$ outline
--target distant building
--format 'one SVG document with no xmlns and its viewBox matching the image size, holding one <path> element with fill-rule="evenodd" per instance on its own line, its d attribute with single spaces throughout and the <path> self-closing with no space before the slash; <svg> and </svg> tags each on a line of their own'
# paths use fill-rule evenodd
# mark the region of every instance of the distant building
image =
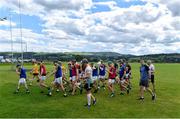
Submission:
<svg viewBox="0 0 180 119">
<path fill-rule="evenodd" d="M 0 56 L 0 59 L 4 59 L 4 56 Z"/>
</svg>

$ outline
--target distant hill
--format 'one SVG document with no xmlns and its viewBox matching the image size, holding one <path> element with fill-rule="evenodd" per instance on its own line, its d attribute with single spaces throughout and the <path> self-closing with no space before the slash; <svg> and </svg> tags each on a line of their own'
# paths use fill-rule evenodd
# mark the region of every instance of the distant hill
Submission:
<svg viewBox="0 0 180 119">
<path fill-rule="evenodd" d="M 75 60 L 79 61 L 84 58 L 86 58 L 90 60 L 91 61 L 98 61 L 101 59 L 106 61 L 113 60 L 126 59 L 131 62 L 137 62 L 141 59 L 146 59 L 144 60 L 150 59 L 154 61 L 155 62 L 164 62 L 180 63 L 180 55 L 179 53 L 165 54 L 157 54 L 143 55 L 139 56 L 133 55 L 120 54 L 115 52 L 70 52 L 58 53 L 54 53 L 36 52 L 25 52 L 24 55 L 24 59 L 30 59 L 47 60 L 51 61 L 55 60 L 68 61 L 72 59 L 77 59 Z M 9 52 L 0 52 L 0 56 L 2 56 L 5 58 L 11 58 L 11 53 Z M 21 53 L 16 52 L 15 54 L 14 52 L 14 58 L 16 59 L 20 59 L 21 57 Z"/>
<path fill-rule="evenodd" d="M 134 58 L 135 59 L 141 59 L 139 58 L 144 59 L 146 59 L 144 60 L 150 59 L 154 61 L 155 62 L 165 62 L 169 63 L 172 62 L 176 63 L 180 63 L 180 53 L 172 53 L 168 54 L 152 54 L 148 55 L 136 56 L 132 57 L 131 60 Z"/>
</svg>

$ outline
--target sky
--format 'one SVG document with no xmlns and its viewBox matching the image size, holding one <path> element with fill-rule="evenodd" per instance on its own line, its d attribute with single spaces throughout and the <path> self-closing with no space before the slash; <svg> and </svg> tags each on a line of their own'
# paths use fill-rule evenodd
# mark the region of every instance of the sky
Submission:
<svg viewBox="0 0 180 119">
<path fill-rule="evenodd" d="M 11 51 L 10 18 L 11 18 L 12 29 L 13 51 L 16 52 L 21 52 L 21 41 L 20 26 L 22 27 L 22 31 L 23 51 L 44 52 L 116 52 L 122 54 L 144 55 L 145 54 L 172 53 L 180 53 L 180 1 L 178 0 L 0 0 L 0 18 L 7 17 L 6 21 L 0 21 L 0 52 Z M 19 1 L 21 6 L 19 10 Z M 22 21 L 20 25 L 20 16 Z"/>
</svg>

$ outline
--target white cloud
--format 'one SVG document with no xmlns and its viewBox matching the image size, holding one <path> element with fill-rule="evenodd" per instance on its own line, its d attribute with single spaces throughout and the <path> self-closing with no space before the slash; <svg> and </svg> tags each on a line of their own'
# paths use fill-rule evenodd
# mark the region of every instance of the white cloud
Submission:
<svg viewBox="0 0 180 119">
<path fill-rule="evenodd" d="M 67 4 L 67 0 L 46 0 L 42 1 L 38 0 L 23 0 L 22 3 L 22 8 L 23 14 L 28 15 L 33 15 L 38 16 L 42 21 L 41 25 L 43 26 L 42 33 L 36 33 L 30 29 L 23 29 L 23 40 L 28 42 L 30 50 L 37 51 L 63 52 L 68 51 L 111 51 L 118 52 L 124 54 L 143 54 L 168 52 L 180 52 L 180 49 L 175 45 L 179 45 L 180 39 L 180 20 L 179 12 L 177 9 L 179 2 L 176 0 L 171 1 L 165 0 L 140 0 L 147 2 L 145 5 L 139 5 L 131 6 L 128 8 L 120 8 L 117 3 L 113 1 L 105 2 L 96 2 L 94 3 L 90 0 L 69 0 Z M 18 6 L 17 1 L 13 0 L 3 0 L 3 6 L 10 6 L 14 11 L 18 13 Z M 90 8 L 100 6 L 103 5 L 107 5 L 111 10 L 109 11 L 92 13 Z M 10 41 L 8 37 L 9 37 L 8 31 L 0 30 L 1 35 L 0 38 L 0 42 L 5 44 L 5 41 L 8 41 L 7 46 Z M 17 42 L 20 35 L 18 29 L 13 29 L 13 37 Z M 124 0 L 127 2 L 133 1 L 135 0 Z"/>
<path fill-rule="evenodd" d="M 42 0 L 44 1 L 40 0 L 34 0 L 35 3 L 42 5 L 45 9 L 50 10 L 55 10 L 53 9 L 60 10 L 76 10 L 85 9 L 89 9 L 91 7 L 92 3 L 92 1 L 90 0 L 67 0 L 69 1 L 65 0 Z"/>
<path fill-rule="evenodd" d="M 166 5 L 169 10 L 171 11 L 174 16 L 180 16 L 180 9 L 179 11 L 180 5 L 180 1 L 178 0 L 161 0 L 161 3 Z"/>
<path fill-rule="evenodd" d="M 4 26 L 9 27 L 10 25 L 10 21 L 8 20 L 4 20 L 6 21 L 0 21 L 0 26 Z M 14 27 L 16 26 L 16 23 L 15 22 L 11 22 L 11 26 Z"/>
<path fill-rule="evenodd" d="M 107 1 L 105 2 L 96 2 L 92 5 L 95 7 L 99 5 L 99 6 L 103 6 L 101 5 L 106 6 L 107 6 L 112 10 L 116 8 L 117 8 L 117 3 L 114 1 Z"/>
</svg>

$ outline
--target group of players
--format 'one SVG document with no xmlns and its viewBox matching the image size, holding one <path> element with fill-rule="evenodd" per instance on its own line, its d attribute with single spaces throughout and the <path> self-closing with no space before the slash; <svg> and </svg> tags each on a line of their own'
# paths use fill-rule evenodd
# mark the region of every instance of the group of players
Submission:
<svg viewBox="0 0 180 119">
<path fill-rule="evenodd" d="M 66 69 L 63 65 L 61 61 L 54 61 L 53 64 L 54 67 L 52 71 L 48 72 L 47 71 L 45 63 L 42 61 L 39 62 L 34 60 L 33 63 L 33 67 L 31 73 L 33 77 L 31 78 L 27 78 L 26 73 L 26 69 L 22 66 L 18 64 L 16 67 L 16 71 L 17 73 L 20 77 L 17 88 L 15 92 L 15 93 L 19 93 L 20 85 L 24 84 L 26 89 L 26 93 L 30 93 L 27 83 L 28 80 L 29 85 L 32 85 L 33 80 L 37 79 L 38 84 L 41 89 L 41 93 L 44 93 L 42 88 L 46 88 L 48 92 L 47 96 L 51 96 L 55 88 L 57 93 L 61 90 L 62 90 L 64 94 L 62 95 L 65 97 L 70 93 L 71 95 L 75 95 L 78 89 L 82 95 L 83 89 L 87 90 L 86 91 L 87 97 L 87 103 L 86 105 L 89 109 L 91 105 L 91 97 L 92 99 L 92 104 L 95 105 L 96 103 L 96 99 L 93 95 L 93 93 L 97 93 L 100 89 L 100 88 L 104 89 L 108 87 L 110 93 L 110 97 L 114 97 L 115 95 L 115 91 L 114 84 L 119 84 L 120 90 L 120 96 L 125 94 L 126 91 L 128 95 L 131 88 L 131 68 L 130 64 L 123 59 L 114 62 L 110 61 L 108 63 L 108 67 L 101 59 L 97 64 L 93 63 L 89 63 L 87 59 L 83 59 L 80 63 L 76 62 L 76 60 L 71 60 L 73 61 L 68 62 L 68 68 Z M 155 96 L 154 73 L 154 66 L 149 59 L 146 65 L 143 59 L 139 62 L 141 63 L 140 72 L 140 96 L 139 100 L 144 100 L 144 91 L 146 90 L 150 92 L 152 96 L 152 100 L 155 100 Z M 54 76 L 54 80 L 52 81 L 51 85 L 47 85 L 45 81 L 46 80 L 50 78 L 52 76 Z M 153 85 L 153 89 L 152 91 L 149 87 L 149 80 L 150 78 Z"/>
</svg>

